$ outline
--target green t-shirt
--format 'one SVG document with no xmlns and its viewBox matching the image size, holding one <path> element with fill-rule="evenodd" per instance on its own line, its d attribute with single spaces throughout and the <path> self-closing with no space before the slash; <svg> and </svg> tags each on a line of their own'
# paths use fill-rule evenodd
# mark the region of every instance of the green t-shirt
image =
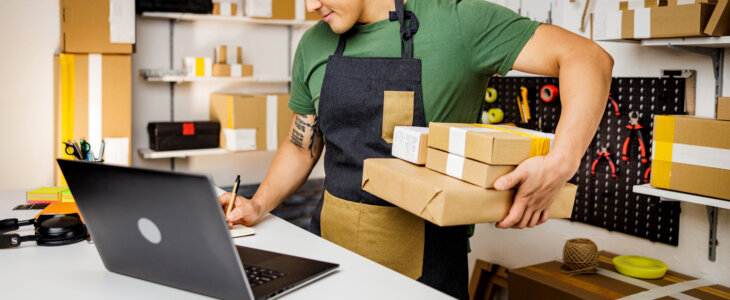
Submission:
<svg viewBox="0 0 730 300">
<path fill-rule="evenodd" d="M 476 122 L 480 120 L 482 105 L 488 79 L 495 74 L 505 75 L 511 68 L 518 55 L 539 24 L 523 17 L 504 7 L 481 0 L 408 0 L 405 5 L 406 10 L 414 11 L 420 25 L 413 38 L 414 57 L 422 60 L 422 88 L 426 122 Z M 320 94 L 328 57 L 334 53 L 339 38 L 325 22 L 321 21 L 308 30 L 301 38 L 295 54 L 292 75 L 291 96 L 288 108 L 299 114 L 317 114 Z M 363 57 L 400 57 L 401 51 L 399 29 L 399 22 L 386 19 L 372 24 L 356 25 L 353 29 L 356 33 L 348 38 L 344 56 Z"/>
</svg>

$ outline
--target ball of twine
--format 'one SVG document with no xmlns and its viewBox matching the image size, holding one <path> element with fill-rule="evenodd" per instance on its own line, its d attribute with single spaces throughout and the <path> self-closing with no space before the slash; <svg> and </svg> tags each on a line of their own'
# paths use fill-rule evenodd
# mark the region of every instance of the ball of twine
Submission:
<svg viewBox="0 0 730 300">
<path fill-rule="evenodd" d="M 573 239 L 567 241 L 564 247 L 563 256 L 563 264 L 560 269 L 565 273 L 573 274 L 588 273 L 594 273 L 598 265 L 598 252 L 596 244 L 592 240 L 581 238 Z"/>
</svg>

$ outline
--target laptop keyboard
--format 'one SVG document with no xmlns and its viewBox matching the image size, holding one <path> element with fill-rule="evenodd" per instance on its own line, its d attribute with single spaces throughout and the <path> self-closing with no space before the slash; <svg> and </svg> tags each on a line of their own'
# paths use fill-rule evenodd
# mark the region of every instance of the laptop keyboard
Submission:
<svg viewBox="0 0 730 300">
<path fill-rule="evenodd" d="M 248 266 L 244 267 L 249 283 L 252 288 L 269 282 L 285 276 L 287 275 L 285 273 L 263 268 L 252 266 Z"/>
</svg>

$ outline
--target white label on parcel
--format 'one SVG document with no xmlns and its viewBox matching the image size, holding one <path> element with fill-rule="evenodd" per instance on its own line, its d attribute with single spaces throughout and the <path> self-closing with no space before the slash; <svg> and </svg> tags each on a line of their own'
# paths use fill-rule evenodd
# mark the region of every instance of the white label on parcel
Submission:
<svg viewBox="0 0 730 300">
<path fill-rule="evenodd" d="M 264 17 L 269 18 L 273 16 L 272 11 L 272 0 L 246 0 L 245 3 L 246 7 L 245 12 L 246 16 L 251 17 Z"/>
<path fill-rule="evenodd" d="M 223 129 L 226 140 L 226 149 L 233 151 L 240 151 L 255 150 L 257 149 L 256 140 L 256 129 L 233 129 L 225 128 Z"/>
<path fill-rule="evenodd" d="M 651 8 L 645 8 L 643 9 L 639 9 L 635 10 L 634 21 L 634 38 L 639 39 L 646 39 L 651 37 Z"/>
<path fill-rule="evenodd" d="M 464 156 L 465 152 L 465 145 L 467 132 L 498 132 L 498 130 L 486 128 L 478 127 L 450 127 L 449 132 L 449 145 L 448 152 L 461 156 Z"/>
<path fill-rule="evenodd" d="M 449 153 L 447 157 L 446 170 L 446 174 L 455 178 L 462 179 L 463 170 L 465 159 L 464 157 L 459 156 Z"/>
<path fill-rule="evenodd" d="M 417 164 L 418 164 L 418 158 L 420 151 L 421 140 L 422 134 L 428 134 L 428 127 L 401 126 L 396 126 L 394 130 L 392 150 L 392 156 Z"/>
</svg>

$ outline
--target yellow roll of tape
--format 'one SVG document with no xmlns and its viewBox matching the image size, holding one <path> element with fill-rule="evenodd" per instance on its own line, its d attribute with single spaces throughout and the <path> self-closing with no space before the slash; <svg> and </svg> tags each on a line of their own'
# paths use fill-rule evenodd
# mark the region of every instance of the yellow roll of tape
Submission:
<svg viewBox="0 0 730 300">
<path fill-rule="evenodd" d="M 493 88 L 487 88 L 485 96 L 485 102 L 490 103 L 494 103 L 497 99 L 498 95 L 497 91 Z"/>
<path fill-rule="evenodd" d="M 630 256 L 618 256 L 613 258 L 612 260 L 617 271 L 622 274 L 627 276 L 644 279 L 655 279 L 662 278 L 665 274 L 668 268 L 666 263 L 656 259 L 645 257 L 628 255 Z"/>
</svg>

